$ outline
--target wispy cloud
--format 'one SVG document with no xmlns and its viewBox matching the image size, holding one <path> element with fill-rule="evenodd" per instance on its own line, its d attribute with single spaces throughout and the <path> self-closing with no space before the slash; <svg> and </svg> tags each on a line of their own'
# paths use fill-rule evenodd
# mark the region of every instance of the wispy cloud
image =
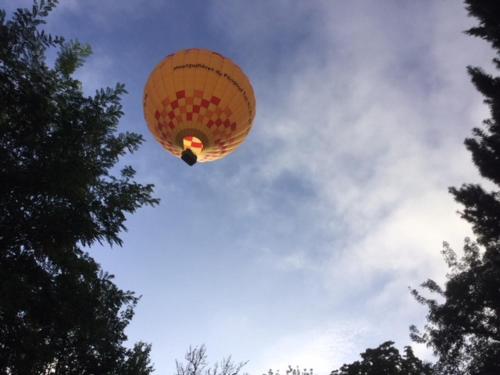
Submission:
<svg viewBox="0 0 500 375">
<path fill-rule="evenodd" d="M 316 329 L 301 331 L 302 330 L 293 331 L 284 336 L 277 339 L 271 346 L 266 349 L 257 363 L 253 363 L 251 367 L 260 368 L 262 373 L 266 373 L 268 369 L 267 366 L 274 371 L 279 370 L 283 374 L 289 365 L 294 368 L 298 366 L 301 370 L 313 368 L 314 372 L 320 374 L 326 374 L 332 371 L 332 362 L 337 363 L 342 361 L 347 357 L 352 357 L 358 354 L 358 345 L 363 341 L 363 337 L 370 330 L 364 323 L 357 321 L 347 321 L 343 322 L 337 322 Z M 282 314 L 286 314 L 285 310 Z"/>
<path fill-rule="evenodd" d="M 256 232 L 249 227 L 248 243 L 264 228 L 284 231 L 285 239 L 278 235 L 262 248 L 261 256 L 280 272 L 312 271 L 313 275 L 301 274 L 303 278 L 320 276 L 324 288 L 324 298 L 347 304 L 341 310 L 360 308 L 353 315 L 367 315 L 362 321 L 367 338 L 390 336 L 407 339 L 407 325 L 423 319 L 422 310 L 409 298 L 407 286 L 414 286 L 429 277 L 443 280 L 445 269 L 440 255 L 441 243 L 445 239 L 459 248 L 462 238 L 470 234 L 470 228 L 455 214 L 458 207 L 447 192 L 448 186 L 479 179 L 461 142 L 485 114 L 480 98 L 468 83 L 465 65 L 486 62 L 487 51 L 461 33 L 469 24 L 460 5 L 430 3 L 395 6 L 387 13 L 377 5 L 355 2 L 353 6 L 319 3 L 291 9 L 289 22 L 307 30 L 314 43 L 289 50 L 282 50 L 278 60 L 281 69 L 270 78 L 257 72 L 254 82 L 257 92 L 261 94 L 255 128 L 247 148 L 240 151 L 240 157 L 253 163 L 229 175 L 216 174 L 211 180 L 215 187 L 222 178 L 238 195 L 229 198 L 235 214 L 257 215 L 263 223 Z M 259 4 L 254 8 L 238 4 L 225 9 L 229 25 L 238 25 L 234 41 L 259 40 L 263 45 L 253 47 L 262 52 L 272 48 L 279 35 L 269 35 L 269 30 L 295 32 L 268 21 L 274 11 Z M 330 336 L 326 332 L 309 344 L 293 339 L 276 337 L 276 348 L 268 358 L 269 364 L 290 362 L 296 350 L 304 352 L 303 358 L 321 364 L 326 355 L 319 349 Z M 339 316 L 334 313 L 318 321 L 318 329 Z M 330 366 L 352 356 L 344 355 L 327 361 Z M 390 329 L 393 320 L 402 322 L 397 333 Z M 380 324 L 376 319 L 384 315 L 393 318 Z M 286 188 L 277 189 L 283 179 L 290 182 Z M 359 305 L 352 301 L 361 297 L 366 303 Z M 283 200 L 294 208 L 282 208 Z M 279 99 L 266 100 L 273 95 L 282 95 Z M 316 53 L 319 41 L 324 49 Z M 286 359 L 275 353 L 288 353 Z"/>
<path fill-rule="evenodd" d="M 164 204 L 155 211 L 141 211 L 130 223 L 131 233 L 125 242 L 136 250 L 100 257 L 124 285 L 145 295 L 132 325 L 131 337 L 151 341 L 159 374 L 168 371 L 168 356 L 174 352 L 179 359 L 185 346 L 204 341 L 213 355 L 233 353 L 237 359 L 251 359 L 248 370 L 257 373 L 290 365 L 314 367 L 317 373 L 326 373 L 347 361 L 354 360 L 363 349 L 393 338 L 401 346 L 408 343 L 408 324 L 422 322 L 426 311 L 413 300 L 407 290 L 429 277 L 442 280 L 445 271 L 440 252 L 443 239 L 459 249 L 462 238 L 470 233 L 468 226 L 457 217 L 457 206 L 447 192 L 448 186 L 479 178 L 461 141 L 488 113 L 466 75 L 465 65 L 485 65 L 491 54 L 486 45 L 461 33 L 471 24 L 459 2 L 329 1 L 304 2 L 274 1 L 230 2 L 214 1 L 197 8 L 194 1 L 182 3 L 159 1 L 67 1 L 54 14 L 52 29 L 95 44 L 95 54 L 78 74 L 88 91 L 126 79 L 132 91 L 126 99 L 125 127 L 147 134 L 140 107 L 144 79 L 158 58 L 183 44 L 217 48 L 240 64 L 252 79 L 257 96 L 257 116 L 251 136 L 234 155 L 215 164 L 187 170 L 165 156 L 152 140 L 135 158 L 143 180 L 156 183 Z M 174 3 L 183 10 L 172 11 Z"/>
</svg>

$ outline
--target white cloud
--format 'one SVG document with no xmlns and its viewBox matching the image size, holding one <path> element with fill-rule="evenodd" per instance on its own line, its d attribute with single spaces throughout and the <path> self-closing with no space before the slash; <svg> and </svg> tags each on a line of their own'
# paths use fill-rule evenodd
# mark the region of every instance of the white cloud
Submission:
<svg viewBox="0 0 500 375">
<path fill-rule="evenodd" d="M 298 214 L 317 219 L 289 236 L 309 236 L 311 247 L 315 246 L 316 227 L 321 227 L 324 236 L 330 239 L 330 247 L 324 241 L 323 257 L 308 256 L 308 250 L 286 245 L 267 246 L 262 256 L 284 272 L 314 269 L 324 282 L 325 299 L 348 302 L 360 295 L 366 298 L 366 320 L 359 320 L 367 337 L 407 337 L 409 324 L 423 321 L 423 311 L 409 296 L 408 285 L 416 286 L 429 277 L 442 281 L 446 270 L 440 254 L 442 240 L 447 240 L 460 249 L 462 238 L 471 234 L 468 225 L 459 219 L 455 211 L 459 208 L 447 192 L 447 187 L 479 179 L 462 142 L 472 126 L 477 126 L 486 113 L 479 96 L 468 82 L 465 68 L 466 64 L 481 64 L 489 58 L 485 48 L 461 33 L 469 25 L 460 4 L 441 3 L 396 10 L 392 18 L 374 5 L 362 8 L 355 5 L 347 10 L 337 3 L 323 3 L 312 13 L 316 20 L 331 20 L 318 23 L 323 50 L 315 54 L 306 44 L 297 55 L 288 56 L 288 66 L 271 81 L 287 80 L 287 92 L 278 105 L 265 103 L 266 93 L 280 91 L 266 80 L 255 79 L 256 91 L 262 93 L 251 146 L 260 147 L 261 154 L 247 150 L 255 163 L 253 167 L 225 177 L 228 184 L 238 187 L 238 195 L 231 200 L 235 212 L 258 213 L 264 208 L 268 223 L 277 222 L 279 208 L 270 205 L 266 189 L 288 172 L 310 186 L 314 199 L 298 198 L 295 202 Z M 318 321 L 318 335 L 302 332 L 276 339 L 275 347 L 259 361 L 268 367 L 283 366 L 298 359 L 308 367 L 312 363 L 328 372 L 331 359 L 323 350 L 337 334 L 321 328 L 336 318 Z M 266 15 L 258 5 L 255 23 L 250 15 L 241 23 L 236 40 L 244 40 L 251 32 L 255 40 L 268 34 L 257 26 L 265 23 Z M 344 334 L 342 344 L 348 351 L 365 349 L 356 346 L 351 334 Z M 239 12 L 252 12 L 247 6 L 227 17 L 239 21 Z M 380 315 L 393 318 L 380 324 L 375 321 Z M 398 332 L 390 330 L 393 321 L 399 321 Z M 343 12 L 352 16 L 352 20 L 340 19 Z M 214 186 L 222 177 L 218 174 L 213 180 Z M 312 15 L 308 5 L 303 14 Z M 359 310 L 352 315 L 361 316 Z"/>
<path fill-rule="evenodd" d="M 353 352 L 358 352 L 357 345 L 362 337 L 368 330 L 366 326 L 357 322 L 337 322 L 336 324 L 306 331 L 292 332 L 285 336 L 278 339 L 271 347 L 267 347 L 261 358 L 256 362 L 249 364 L 253 373 L 258 374 L 259 369 L 262 373 L 266 373 L 268 369 L 279 370 L 281 374 L 285 374 L 288 366 L 297 367 L 301 369 L 308 369 L 313 368 L 315 374 L 327 374 L 332 371 L 334 365 L 341 363 L 347 357 L 351 357 Z"/>
<path fill-rule="evenodd" d="M 136 18 L 141 18 L 147 16 L 149 12 L 157 10 L 162 3 L 160 0 L 108 0 L 104 1 L 94 0 L 60 0 L 59 4 L 56 8 L 53 16 L 57 19 L 58 22 L 63 22 L 65 17 L 83 12 L 88 18 L 89 26 L 93 24 L 103 28 L 112 28 L 116 26 L 116 20 L 128 20 L 128 22 Z"/>
<path fill-rule="evenodd" d="M 249 221 L 231 246 L 255 249 L 256 265 L 271 272 L 297 275 L 310 294 L 321 295 L 320 308 L 311 309 L 311 324 L 297 322 L 295 332 L 275 331 L 259 346 L 267 323 L 252 315 L 236 316 L 241 310 L 221 307 L 209 324 L 213 334 L 224 331 L 226 342 L 236 346 L 243 336 L 249 336 L 247 346 L 256 345 L 255 352 L 247 354 L 253 374 L 280 367 L 282 374 L 287 364 L 314 367 L 316 373 L 326 373 L 346 361 L 354 360 L 363 349 L 393 338 L 401 348 L 408 339 L 408 324 L 422 322 L 425 310 L 412 300 L 407 289 L 430 277 L 443 280 L 445 270 L 440 251 L 443 239 L 460 249 L 461 239 L 471 232 L 455 213 L 457 208 L 446 187 L 478 178 L 461 141 L 488 113 L 466 75 L 465 66 L 485 63 L 491 54 L 482 43 L 461 33 L 470 24 L 460 3 L 448 1 L 394 2 L 342 1 L 295 2 L 282 1 L 214 2 L 209 16 L 227 42 L 227 49 L 236 51 L 254 83 L 258 100 L 257 117 L 253 132 L 235 157 L 220 162 L 225 168 L 206 168 L 190 175 L 190 188 L 202 185 L 213 202 L 187 202 L 185 211 L 197 216 L 194 206 L 222 203 L 212 212 L 229 211 L 224 227 L 216 230 L 220 237 L 232 219 Z M 66 0 L 54 14 L 58 27 L 67 26 L 66 16 L 85 12 L 90 24 L 105 28 L 146 14 L 164 2 L 126 1 L 89 2 Z M 97 52 L 78 74 L 90 94 L 95 88 L 114 84 L 112 58 Z M 161 195 L 170 193 L 181 200 L 191 196 L 166 171 L 154 171 L 144 179 L 158 183 Z M 286 311 L 273 312 L 290 326 L 295 313 Z M 267 302 L 248 301 L 254 312 Z M 427 352 L 418 346 L 418 353 L 428 356 Z M 152 343 L 163 349 L 167 345 Z M 197 324 L 203 329 L 203 318 Z"/>
</svg>

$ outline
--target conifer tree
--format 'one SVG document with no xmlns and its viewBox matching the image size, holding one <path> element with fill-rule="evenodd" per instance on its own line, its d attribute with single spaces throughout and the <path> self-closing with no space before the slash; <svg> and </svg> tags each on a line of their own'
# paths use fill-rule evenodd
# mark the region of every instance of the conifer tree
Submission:
<svg viewBox="0 0 500 375">
<path fill-rule="evenodd" d="M 428 307 L 427 323 L 423 332 L 419 332 L 415 326 L 411 327 L 413 340 L 428 344 L 438 356 L 436 367 L 437 374 L 493 375 L 500 374 L 500 190 L 500 106 L 500 77 L 491 75 L 478 67 L 469 67 L 468 71 L 477 90 L 485 97 L 485 103 L 489 106 L 491 117 L 483 122 L 482 126 L 474 129 L 472 138 L 466 139 L 465 144 L 482 176 L 494 184 L 494 191 L 486 191 L 480 184 L 465 184 L 458 188 L 452 187 L 450 191 L 458 202 L 463 205 L 462 217 L 471 223 L 478 242 L 466 239 L 464 247 L 464 255 L 460 261 L 455 252 L 445 243 L 443 252 L 450 270 L 444 289 L 431 279 L 421 285 L 434 295 L 439 295 L 438 299 L 424 297 L 416 290 L 412 291 L 417 300 Z M 500 3 L 496 0 L 465 0 L 469 14 L 478 20 L 479 24 L 466 32 L 470 35 L 480 37 L 492 44 L 497 56 L 493 61 L 496 69 L 500 69 Z"/>
<path fill-rule="evenodd" d="M 469 73 L 476 88 L 484 97 L 485 103 L 489 106 L 491 117 L 483 122 L 483 126 L 473 129 L 474 137 L 466 139 L 465 144 L 472 155 L 474 162 L 482 176 L 495 184 L 500 189 L 500 76 L 495 77 L 478 67 L 468 67 Z M 473 225 L 474 232 L 477 237 L 479 243 L 486 246 L 490 245 L 494 247 L 499 245 L 500 237 L 500 190 L 487 192 L 479 184 L 465 184 L 459 188 L 450 188 L 451 192 L 457 201 L 463 204 L 464 208 L 462 216 Z M 479 24 L 466 32 L 470 35 L 479 37 L 491 43 L 497 55 L 493 60 L 496 68 L 500 70 L 500 2 L 493 0 L 466 0 L 467 9 L 470 15 L 478 18 Z"/>
</svg>

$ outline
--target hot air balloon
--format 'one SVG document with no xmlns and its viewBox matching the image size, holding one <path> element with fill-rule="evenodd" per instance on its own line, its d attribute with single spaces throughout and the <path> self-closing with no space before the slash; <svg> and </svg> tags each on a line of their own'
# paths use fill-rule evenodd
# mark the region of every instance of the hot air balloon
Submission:
<svg viewBox="0 0 500 375">
<path fill-rule="evenodd" d="M 144 96 L 144 112 L 146 121 L 150 130 L 161 145 L 172 154 L 184 160 L 187 164 L 192 165 L 198 162 L 206 162 L 218 160 L 233 152 L 243 142 L 250 131 L 255 114 L 255 98 L 253 89 L 248 78 L 236 64 L 218 53 L 203 49 L 188 49 L 167 56 L 152 72 L 145 87 Z"/>
</svg>

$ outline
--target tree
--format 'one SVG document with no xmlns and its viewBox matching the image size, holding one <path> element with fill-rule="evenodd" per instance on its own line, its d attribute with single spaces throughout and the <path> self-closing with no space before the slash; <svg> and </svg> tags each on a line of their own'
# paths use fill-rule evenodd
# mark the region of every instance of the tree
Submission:
<svg viewBox="0 0 500 375">
<path fill-rule="evenodd" d="M 478 67 L 468 67 L 468 71 L 476 88 L 485 98 L 485 102 L 490 108 L 491 118 L 484 121 L 482 128 L 474 128 L 473 133 L 475 137 L 466 139 L 465 144 L 468 150 L 472 153 L 473 161 L 483 177 L 500 187 L 500 77 L 493 77 Z M 462 216 L 473 225 L 474 233 L 482 245 L 496 247 L 500 245 L 500 191 L 486 192 L 479 184 L 465 184 L 461 187 L 450 189 L 456 200 L 465 206 Z M 497 69 L 500 69 L 500 3 L 495 0 L 465 0 L 466 5 L 469 15 L 476 17 L 479 21 L 479 26 L 471 28 L 467 33 L 474 36 L 480 37 L 491 43 L 497 54 L 493 61 Z"/>
<path fill-rule="evenodd" d="M 423 375 L 432 374 L 432 367 L 429 363 L 424 363 L 414 355 L 410 346 L 405 347 L 405 354 L 401 356 L 398 349 L 393 346 L 394 342 L 388 341 L 373 349 L 368 349 L 363 353 L 361 353 L 362 360 L 354 362 L 350 364 L 344 364 L 340 369 L 332 371 L 331 375 Z"/>
<path fill-rule="evenodd" d="M 465 240 L 463 258 L 459 261 L 454 251 L 445 243 L 443 251 L 447 263 L 451 270 L 444 288 L 440 287 L 434 280 L 429 280 L 422 284 L 425 289 L 438 296 L 439 300 L 424 297 L 416 290 L 412 291 L 417 300 L 428 307 L 427 323 L 422 334 L 413 325 L 411 329 L 413 340 L 428 344 L 439 357 L 436 368 L 440 374 L 500 374 L 500 191 L 486 192 L 480 184 L 464 184 L 459 188 L 451 187 L 450 191 L 458 202 L 465 206 L 461 216 L 472 224 L 474 233 L 477 237 L 477 243 L 469 239 Z M 483 122 L 483 127 L 473 129 L 474 138 L 465 139 L 465 145 L 472 154 L 473 161 L 483 177 L 500 187 L 500 77 L 494 77 L 477 67 L 468 67 L 468 71 L 476 88 L 484 95 L 486 104 L 490 107 L 491 117 Z M 500 3 L 495 0 L 465 0 L 466 7 L 470 15 L 479 19 L 479 25 L 468 30 L 468 34 L 480 37 L 491 43 L 498 56 L 493 60 L 496 68 L 500 70 Z"/>
<path fill-rule="evenodd" d="M 128 354 L 128 359 L 125 363 L 120 373 L 122 375 L 146 375 L 151 374 L 154 370 L 151 364 L 150 357 L 151 345 L 140 342 L 135 344 L 132 350 Z"/>
<path fill-rule="evenodd" d="M 247 362 L 243 362 L 237 363 L 233 362 L 231 356 L 223 359 L 219 362 L 216 362 L 212 367 L 208 367 L 206 347 L 202 345 L 200 346 L 190 347 L 185 355 L 185 362 L 180 362 L 176 360 L 176 375 L 238 375 Z"/>
<path fill-rule="evenodd" d="M 32 9 L 18 9 L 9 21 L 4 10 L 0 10 L 0 170 L 0 300 L 0 373 L 12 374 L 148 374 L 152 372 L 149 360 L 150 346 L 139 342 L 130 350 L 123 345 L 126 340 L 124 330 L 132 317 L 137 298 L 132 292 L 120 290 L 84 249 L 96 243 L 121 244 L 120 232 L 124 230 L 126 214 L 135 212 L 140 206 L 157 204 L 158 200 L 152 197 L 153 185 L 141 185 L 134 180 L 135 170 L 125 165 L 117 177 L 112 171 L 122 155 L 136 150 L 142 142 L 142 137 L 134 133 L 117 133 L 118 121 L 122 114 L 120 98 L 125 92 L 123 85 L 99 90 L 93 97 L 83 96 L 82 83 L 71 76 L 91 52 L 89 46 L 47 34 L 41 29 L 49 12 L 57 5 L 57 0 L 34 1 Z M 54 47 L 58 53 L 54 66 L 46 64 L 45 52 Z"/>
<path fill-rule="evenodd" d="M 440 303 L 435 299 L 425 298 L 416 290 L 412 291 L 417 300 L 428 307 L 427 322 L 424 333 L 420 333 L 414 326 L 411 327 L 412 337 L 417 342 L 426 343 L 433 348 L 439 358 L 435 368 L 439 374 L 500 374 L 500 256 L 499 252 L 487 252 L 482 256 L 478 244 L 466 238 L 463 258 L 459 261 L 454 251 L 445 243 L 443 252 L 450 270 L 444 291 L 434 280 L 428 280 L 421 286 L 445 300 Z"/>
</svg>

